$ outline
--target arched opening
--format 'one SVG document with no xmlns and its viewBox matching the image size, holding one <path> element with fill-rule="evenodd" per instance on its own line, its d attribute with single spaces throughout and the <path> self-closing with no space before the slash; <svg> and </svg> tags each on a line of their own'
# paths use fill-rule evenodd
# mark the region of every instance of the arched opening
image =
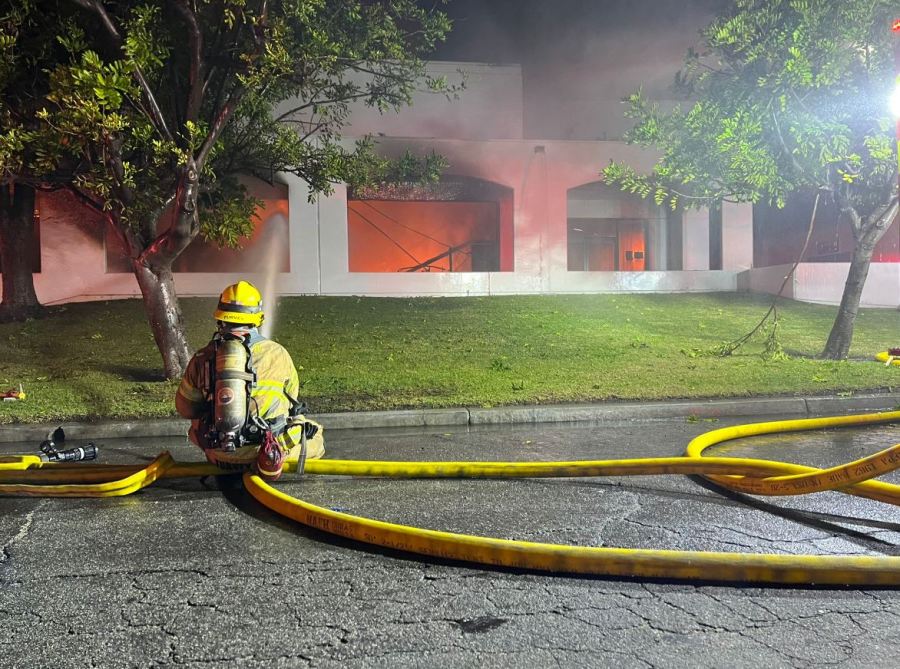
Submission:
<svg viewBox="0 0 900 669">
<path fill-rule="evenodd" d="M 492 272 L 513 270 L 513 224 L 512 189 L 477 178 L 458 176 L 446 176 L 437 184 L 391 184 L 349 191 L 347 201 L 349 272 Z"/>
<path fill-rule="evenodd" d="M 623 193 L 600 182 L 593 182 L 567 190 L 567 236 L 568 254 L 567 267 L 569 271 L 639 271 L 665 269 L 666 254 L 664 217 L 658 208 L 642 200 Z"/>
</svg>

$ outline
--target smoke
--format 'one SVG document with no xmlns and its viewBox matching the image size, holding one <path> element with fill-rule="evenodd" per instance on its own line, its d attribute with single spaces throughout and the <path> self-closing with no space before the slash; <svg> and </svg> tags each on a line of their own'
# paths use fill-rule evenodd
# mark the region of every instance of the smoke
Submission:
<svg viewBox="0 0 900 669">
<path fill-rule="evenodd" d="M 699 43 L 699 32 L 723 0 L 558 0 L 551 3 L 544 0 L 456 0 L 446 8 L 456 23 L 447 43 L 438 52 L 439 57 L 453 60 L 521 63 L 523 69 L 525 137 L 539 139 L 619 139 L 632 122 L 624 117 L 622 99 L 640 87 L 651 100 L 672 100 L 674 75 L 682 66 L 688 48 Z"/>
</svg>

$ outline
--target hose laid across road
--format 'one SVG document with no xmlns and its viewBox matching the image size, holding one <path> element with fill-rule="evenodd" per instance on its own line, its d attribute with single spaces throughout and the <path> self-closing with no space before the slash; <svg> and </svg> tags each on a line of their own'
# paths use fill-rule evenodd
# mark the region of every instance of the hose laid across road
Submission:
<svg viewBox="0 0 900 669">
<path fill-rule="evenodd" d="M 392 549 L 441 558 L 498 566 L 556 572 L 644 578 L 670 578 L 713 581 L 874 586 L 900 585 L 900 557 L 786 555 L 564 546 L 449 533 L 378 521 L 331 510 L 288 496 L 249 472 L 243 476 L 247 490 L 264 505 L 303 524 L 344 537 Z M 416 478 L 499 478 L 698 474 L 728 488 L 762 495 L 786 495 L 835 490 L 900 505 L 900 486 L 872 479 L 900 467 L 900 444 L 854 462 L 825 470 L 782 462 L 744 458 L 702 457 L 702 450 L 724 441 L 756 435 L 844 426 L 860 426 L 900 421 L 900 411 L 861 415 L 780 421 L 735 426 L 712 431 L 693 439 L 683 457 L 564 462 L 393 462 L 320 460 L 307 462 L 306 474 Z M 49 463 L 0 462 L 0 495 L 106 496 L 128 494 L 160 478 L 224 473 L 208 464 L 175 463 L 166 452 L 144 468 L 110 465 L 56 465 Z"/>
</svg>

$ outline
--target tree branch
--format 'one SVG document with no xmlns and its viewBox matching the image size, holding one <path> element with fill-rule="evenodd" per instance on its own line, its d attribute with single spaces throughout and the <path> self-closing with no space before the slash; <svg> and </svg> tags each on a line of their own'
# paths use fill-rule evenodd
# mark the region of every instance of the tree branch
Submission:
<svg viewBox="0 0 900 669">
<path fill-rule="evenodd" d="M 116 138 L 109 135 L 105 134 L 103 138 L 103 142 L 106 149 L 104 157 L 104 161 L 115 179 L 117 194 L 124 206 L 128 207 L 132 205 L 134 201 L 134 192 L 127 184 L 124 163 L 121 152 L 122 142 L 121 138 Z"/>
<path fill-rule="evenodd" d="M 794 168 L 799 174 L 803 174 L 803 169 L 796 157 L 789 149 L 784 138 L 775 110 L 772 109 L 771 114 L 778 138 L 784 152 L 791 162 Z"/>
<path fill-rule="evenodd" d="M 163 137 L 171 141 L 172 137 L 155 97 L 139 66 L 134 63 L 133 74 L 145 96 L 150 110 L 149 118 Z M 106 11 L 101 0 L 71 0 L 76 4 L 81 7 L 97 14 L 106 30 L 114 40 L 117 47 L 122 48 L 123 39 L 112 19 Z"/>
<path fill-rule="evenodd" d="M 234 113 L 240 99 L 243 95 L 244 91 L 243 87 L 240 87 L 229 96 L 220 110 L 209 131 L 195 159 L 198 169 L 202 170 L 206 160 L 210 152 Z"/>
<path fill-rule="evenodd" d="M 781 297 L 788 282 L 805 256 L 811 239 L 821 195 L 821 191 L 817 191 L 805 240 L 798 257 L 785 277 L 769 308 L 763 317 L 753 329 L 738 339 L 726 344 L 722 350 L 722 355 L 730 355 L 749 341 L 758 332 L 762 329 L 768 320 L 770 315 L 775 314 L 776 327 L 778 322 L 777 309 L 777 301 Z"/>
<path fill-rule="evenodd" d="M 853 206 L 848 197 L 838 190 L 835 195 L 841 213 L 848 216 L 855 241 L 858 243 L 860 239 L 860 235 L 862 231 L 862 219 L 856 208 Z"/>
<path fill-rule="evenodd" d="M 170 268 L 172 263 L 196 236 L 199 229 L 199 221 L 197 209 L 197 201 L 199 189 L 199 171 L 194 160 L 190 159 L 183 169 L 175 198 L 176 205 L 172 223 L 164 232 L 160 234 L 143 250 L 138 258 L 139 262 L 152 270 L 158 268 Z"/>
<path fill-rule="evenodd" d="M 226 126 L 235 112 L 246 91 L 244 85 L 239 85 L 228 94 L 225 102 L 219 110 L 201 147 L 194 160 L 196 170 L 202 171 L 209 154 Z M 268 0 L 262 0 L 260 7 L 259 17 L 253 28 L 253 36 L 256 47 L 256 53 L 252 55 L 251 60 L 255 61 L 264 53 L 267 47 L 268 39 L 266 32 L 268 25 Z"/>
<path fill-rule="evenodd" d="M 891 224 L 896 217 L 900 208 L 900 200 L 896 197 L 891 197 L 891 199 L 877 207 L 867 219 L 864 232 L 868 232 L 871 229 L 883 228 L 882 235 Z"/>
<path fill-rule="evenodd" d="M 346 67 L 357 72 L 369 74 L 378 77 L 382 77 L 394 80 L 398 82 L 406 82 L 410 80 L 410 77 L 394 73 L 374 70 L 363 66 L 360 61 L 346 61 Z M 337 58 L 338 63 L 347 59 Z"/>
<path fill-rule="evenodd" d="M 342 102 L 348 102 L 369 97 L 372 93 L 368 91 L 361 91 L 350 95 L 332 98 L 318 99 L 311 100 L 284 112 L 273 120 L 277 123 L 283 121 L 288 115 L 296 113 L 315 106 L 331 104 Z M 396 96 L 399 100 L 399 96 Z"/>
<path fill-rule="evenodd" d="M 191 9 L 186 0 L 174 0 L 175 8 L 183 18 L 188 28 L 188 38 L 190 59 L 187 106 L 185 112 L 185 122 L 196 122 L 199 116 L 204 84 L 202 77 L 202 46 L 203 42 L 202 33 L 195 14 Z"/>
</svg>

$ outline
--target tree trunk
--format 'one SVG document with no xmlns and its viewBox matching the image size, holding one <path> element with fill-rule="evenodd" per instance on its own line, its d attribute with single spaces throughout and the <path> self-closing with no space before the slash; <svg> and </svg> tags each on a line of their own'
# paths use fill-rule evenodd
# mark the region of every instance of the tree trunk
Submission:
<svg viewBox="0 0 900 669">
<path fill-rule="evenodd" d="M 141 249 L 137 255 L 132 252 L 132 267 L 142 292 L 145 309 L 153 336 L 163 359 L 166 379 L 179 379 L 183 374 L 191 355 L 185 336 L 183 317 L 175 288 L 172 267 L 175 260 L 197 235 L 199 228 L 197 204 L 199 177 L 200 171 L 192 158 L 182 169 L 177 188 L 173 197 L 174 209 L 170 226 L 148 244 L 132 239 L 128 244 L 132 250 Z M 159 227 L 159 221 L 154 219 L 149 229 L 156 231 Z M 125 232 L 127 228 L 119 219 L 117 228 Z M 166 215 L 163 209 L 158 215 Z"/>
<path fill-rule="evenodd" d="M 0 271 L 2 271 L 2 303 L 0 303 L 0 321 L 19 321 L 31 316 L 39 315 L 43 310 L 37 298 L 34 286 L 32 268 L 35 192 L 32 187 L 20 184 L 0 186 Z"/>
<path fill-rule="evenodd" d="M 867 277 L 873 253 L 876 245 L 886 231 L 897 212 L 896 203 L 886 209 L 881 216 L 866 220 L 857 237 L 838 313 L 825 346 L 820 357 L 826 359 L 843 360 L 848 357 L 853 335 L 855 320 L 858 312 L 861 296 Z"/>
<path fill-rule="evenodd" d="M 157 346 L 163 358 L 164 372 L 167 379 L 180 379 L 191 356 L 185 335 L 183 317 L 176 293 L 171 265 L 163 267 L 157 266 L 149 267 L 139 259 L 132 259 L 133 270 L 141 290 L 148 321 Z"/>
</svg>

